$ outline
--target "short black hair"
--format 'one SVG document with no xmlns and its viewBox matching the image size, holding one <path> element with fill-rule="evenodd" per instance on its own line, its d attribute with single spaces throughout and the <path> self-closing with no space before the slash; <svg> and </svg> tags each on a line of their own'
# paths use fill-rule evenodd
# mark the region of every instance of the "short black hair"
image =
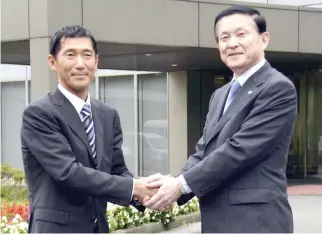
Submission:
<svg viewBox="0 0 322 234">
<path fill-rule="evenodd" d="M 62 38 L 73 38 L 86 37 L 90 39 L 92 43 L 93 48 L 95 52 L 96 55 L 97 53 L 97 43 L 94 37 L 89 30 L 80 25 L 75 25 L 71 26 L 67 26 L 62 28 L 55 33 L 51 39 L 50 44 L 50 54 L 55 57 L 60 49 L 61 43 L 60 43 Z"/>
<path fill-rule="evenodd" d="M 265 18 L 261 15 L 259 11 L 250 7 L 241 5 L 235 5 L 233 6 L 228 8 L 219 13 L 215 19 L 214 28 L 215 34 L 216 32 L 216 26 L 221 19 L 227 16 L 233 15 L 236 14 L 242 14 L 252 16 L 257 27 L 259 33 L 261 34 L 267 31 L 267 26 Z M 217 41 L 217 37 L 216 35 L 216 39 Z"/>
</svg>

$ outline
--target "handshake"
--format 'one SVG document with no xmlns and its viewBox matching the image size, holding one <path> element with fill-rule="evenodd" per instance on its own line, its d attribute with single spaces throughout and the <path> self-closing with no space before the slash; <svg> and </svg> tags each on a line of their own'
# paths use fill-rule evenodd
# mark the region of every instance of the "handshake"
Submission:
<svg viewBox="0 0 322 234">
<path fill-rule="evenodd" d="M 176 178 L 159 174 L 155 174 L 148 177 L 138 179 L 134 179 L 134 191 L 133 195 L 135 200 L 138 201 L 147 208 L 159 211 L 163 211 L 169 209 L 173 203 L 177 201 L 182 194 L 179 184 Z"/>
</svg>

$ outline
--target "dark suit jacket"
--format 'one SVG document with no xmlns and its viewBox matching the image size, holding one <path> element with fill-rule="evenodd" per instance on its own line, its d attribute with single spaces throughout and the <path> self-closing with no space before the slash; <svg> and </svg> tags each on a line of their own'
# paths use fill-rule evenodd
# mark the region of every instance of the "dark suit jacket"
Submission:
<svg viewBox="0 0 322 234">
<path fill-rule="evenodd" d="M 289 148 L 297 115 L 297 98 L 296 91 L 291 81 L 274 69 L 267 62 L 264 66 L 247 80 L 223 116 L 222 113 L 229 90 L 229 84 L 215 91 L 211 98 L 203 134 L 196 147 L 196 152 L 190 157 L 181 173 L 192 190 L 191 194 L 183 195 L 178 202 L 180 206 L 196 195 L 199 199 L 200 204 L 202 227 L 202 232 L 240 232 L 249 233 L 272 232 L 278 233 L 285 232 L 293 232 L 293 220 L 292 213 L 287 196 L 287 189 L 286 168 Z"/>
<path fill-rule="evenodd" d="M 78 113 L 66 97 L 58 89 L 52 93 L 30 104 L 23 112 L 21 136 L 23 161 L 29 193 L 30 211 L 29 232 L 63 232 L 68 233 L 93 232 L 96 218 L 99 232 L 110 232 L 105 214 L 108 202 L 124 206 L 135 203 L 131 199 L 133 184 L 133 176 L 126 166 L 121 148 L 122 140 L 122 132 L 119 117 L 117 111 L 96 100 L 91 100 L 91 105 L 96 137 L 97 163 L 94 163 L 89 145 L 88 139 Z M 142 206 L 137 206 L 139 210 L 144 210 Z"/>
</svg>

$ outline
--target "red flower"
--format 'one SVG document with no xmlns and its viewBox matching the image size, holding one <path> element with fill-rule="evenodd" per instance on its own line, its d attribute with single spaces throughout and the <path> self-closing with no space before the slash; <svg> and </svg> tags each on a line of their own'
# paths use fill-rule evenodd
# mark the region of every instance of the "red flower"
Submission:
<svg viewBox="0 0 322 234">
<path fill-rule="evenodd" d="M 14 204 L 5 204 L 2 206 L 1 207 L 1 216 L 5 216 L 10 220 L 15 217 L 16 213 L 17 214 L 21 216 L 23 220 L 27 222 L 29 218 L 29 204 L 18 204 L 12 203 Z"/>
</svg>

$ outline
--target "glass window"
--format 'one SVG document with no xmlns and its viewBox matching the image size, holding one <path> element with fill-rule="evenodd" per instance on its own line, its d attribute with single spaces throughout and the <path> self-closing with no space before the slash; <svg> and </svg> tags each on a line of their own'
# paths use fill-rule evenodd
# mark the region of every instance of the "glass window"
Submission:
<svg viewBox="0 0 322 234">
<path fill-rule="evenodd" d="M 268 0 L 268 3 L 271 4 L 276 4 L 289 5 L 302 6 L 315 5 L 321 3 L 321 0 L 291 0 L 293 1 L 285 0 Z"/>
<path fill-rule="evenodd" d="M 21 146 L 20 135 L 20 131 L 22 120 L 22 115 L 26 105 L 26 100 L 25 81 L 14 81 L 10 82 L 0 82 L 1 88 L 1 152 L 2 156 L 1 163 L 8 164 L 16 168 L 23 169 L 22 161 Z"/>
<path fill-rule="evenodd" d="M 95 99 L 96 97 L 96 90 L 95 83 L 95 79 L 94 79 L 91 84 L 89 88 L 90 97 Z"/>
<path fill-rule="evenodd" d="M 114 108 L 118 111 L 120 117 L 121 125 L 123 133 L 123 147 L 122 145 L 123 152 L 128 169 L 135 175 L 136 157 L 134 141 L 134 131 L 135 133 L 134 124 L 135 119 L 134 100 L 134 81 L 133 75 L 127 75 L 125 76 L 119 76 L 99 77 L 99 99 L 108 105 Z"/>
<path fill-rule="evenodd" d="M 315 178 L 322 178 L 322 120 L 321 122 L 322 116 L 322 108 L 321 110 L 322 102 L 322 72 L 318 70 L 312 70 L 308 72 L 308 118 L 308 144 L 307 171 L 309 176 Z"/>
<path fill-rule="evenodd" d="M 261 3 L 267 3 L 267 0 L 233 0 L 235 1 L 246 2 Z"/>
<path fill-rule="evenodd" d="M 156 173 L 168 174 L 168 140 L 167 97 L 167 77 L 166 73 L 157 73 L 155 74 L 146 74 L 138 75 L 138 79 L 139 83 L 138 88 L 138 100 L 139 114 L 138 116 L 139 122 L 138 126 L 139 132 L 138 136 L 140 165 L 140 175 L 147 176 Z"/>
</svg>

